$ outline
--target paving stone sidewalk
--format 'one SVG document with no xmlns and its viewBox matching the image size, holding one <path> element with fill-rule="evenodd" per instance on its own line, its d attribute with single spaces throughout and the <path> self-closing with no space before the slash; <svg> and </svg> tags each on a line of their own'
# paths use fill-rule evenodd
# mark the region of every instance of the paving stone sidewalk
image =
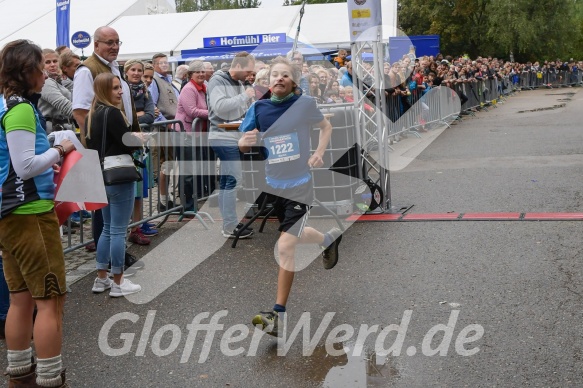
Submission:
<svg viewBox="0 0 583 388">
<path fill-rule="evenodd" d="M 65 254 L 65 265 L 67 284 L 69 286 L 91 273 L 96 271 L 95 264 L 96 252 L 89 251 L 83 247 L 81 247 Z M 168 215 L 168 218 L 158 230 L 159 234 L 151 237 L 151 244 L 147 246 L 141 246 L 134 244 L 129 244 L 128 252 L 137 257 L 140 258 L 185 224 L 189 219 L 178 222 L 179 215 Z M 75 233 L 70 236 L 70 243 L 69 236 L 65 235 L 62 238 L 63 250 L 81 244 L 81 232 L 80 227 L 72 227 Z M 92 240 L 91 229 L 91 220 L 87 220 L 82 226 L 83 230 L 83 241 L 86 242 Z M 129 268 L 125 273 L 128 278 L 135 273 L 138 264 L 133 268 Z M 164 217 L 150 221 L 156 224 L 164 220 Z"/>
</svg>

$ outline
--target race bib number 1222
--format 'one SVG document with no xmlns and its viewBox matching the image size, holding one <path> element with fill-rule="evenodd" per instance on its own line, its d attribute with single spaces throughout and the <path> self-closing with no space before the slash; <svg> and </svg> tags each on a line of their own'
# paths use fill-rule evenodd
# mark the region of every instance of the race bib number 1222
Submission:
<svg viewBox="0 0 583 388">
<path fill-rule="evenodd" d="M 295 160 L 300 158 L 299 143 L 297 133 L 294 132 L 289 134 L 276 136 L 271 136 L 264 139 L 266 147 L 269 153 L 268 159 L 268 163 L 271 164 L 286 162 Z"/>
</svg>

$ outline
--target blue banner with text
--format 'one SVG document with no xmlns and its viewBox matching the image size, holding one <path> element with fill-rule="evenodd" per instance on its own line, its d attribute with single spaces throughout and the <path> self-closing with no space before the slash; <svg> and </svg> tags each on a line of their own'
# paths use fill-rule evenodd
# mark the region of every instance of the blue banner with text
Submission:
<svg viewBox="0 0 583 388">
<path fill-rule="evenodd" d="M 70 46 L 69 41 L 70 14 L 70 0 L 56 0 L 56 24 L 57 28 L 56 39 L 56 46 Z"/>
<path fill-rule="evenodd" d="M 234 36 L 215 37 L 203 38 L 203 42 L 204 48 L 222 47 L 245 46 L 256 46 L 261 44 L 286 43 L 286 33 L 272 33 L 270 34 L 257 34 Z"/>
</svg>

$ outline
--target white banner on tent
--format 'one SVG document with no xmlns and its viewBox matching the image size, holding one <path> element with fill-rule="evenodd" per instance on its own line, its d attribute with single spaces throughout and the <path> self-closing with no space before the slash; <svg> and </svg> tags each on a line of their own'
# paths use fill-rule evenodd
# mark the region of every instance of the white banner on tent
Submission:
<svg viewBox="0 0 583 388">
<path fill-rule="evenodd" d="M 347 0 L 350 31 L 350 36 L 351 42 L 362 42 L 366 41 L 371 42 L 379 41 L 380 37 L 379 31 L 382 24 L 381 0 Z"/>
</svg>

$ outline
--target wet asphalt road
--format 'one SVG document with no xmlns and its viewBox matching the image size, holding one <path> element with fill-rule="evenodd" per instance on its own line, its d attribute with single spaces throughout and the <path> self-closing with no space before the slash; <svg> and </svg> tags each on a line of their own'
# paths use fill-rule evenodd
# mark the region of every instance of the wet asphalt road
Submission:
<svg viewBox="0 0 583 388">
<path fill-rule="evenodd" d="M 318 261 L 297 274 L 288 308 L 292 328 L 306 311 L 312 336 L 324 319 L 331 317 L 321 339 L 314 342 L 314 349 L 303 346 L 300 332 L 285 356 L 278 356 L 276 339 L 266 336 L 254 342 L 250 319 L 260 310 L 274 305 L 277 267 L 272 255 L 276 234 L 275 224 L 269 223 L 266 233 L 233 249 L 226 245 L 152 301 L 142 305 L 91 293 L 92 276 L 73 285 L 66 307 L 64 358 L 72 386 L 98 387 L 113 384 L 128 387 L 340 387 L 513 386 L 582 386 L 582 346 L 583 276 L 580 245 L 583 222 L 537 222 L 457 221 L 453 222 L 355 223 L 343 236 L 339 266 L 327 272 Z M 582 212 L 583 132 L 583 92 L 574 95 L 565 108 L 525 113 L 516 112 L 533 106 L 550 107 L 566 96 L 549 95 L 577 92 L 578 88 L 523 93 L 493 111 L 483 112 L 445 131 L 407 168 L 392 175 L 393 202 L 413 204 L 412 213 L 477 212 Z M 198 314 L 208 312 L 202 323 L 223 310 L 222 329 L 215 334 L 212 344 L 202 331 L 192 341 L 187 327 Z M 219 236 L 209 236 L 197 225 L 191 237 L 166 249 L 167 256 L 190 253 Z M 220 345 L 226 331 L 236 325 L 241 341 Z M 345 334 L 342 344 L 326 350 L 325 340 L 333 330 L 338 338 Z M 402 339 L 392 330 L 382 342 L 382 329 L 400 324 Z M 108 333 L 103 324 L 115 317 L 127 318 L 114 323 Z M 449 324 L 448 332 L 437 331 L 432 341 L 430 329 Z M 333 356 L 328 352 L 345 347 L 347 354 Z M 400 354 L 381 355 L 390 346 Z M 362 353 L 355 349 L 355 341 L 363 344 Z M 116 348 L 120 356 L 106 356 Z M 225 356 L 228 350 L 242 354 Z"/>
</svg>

